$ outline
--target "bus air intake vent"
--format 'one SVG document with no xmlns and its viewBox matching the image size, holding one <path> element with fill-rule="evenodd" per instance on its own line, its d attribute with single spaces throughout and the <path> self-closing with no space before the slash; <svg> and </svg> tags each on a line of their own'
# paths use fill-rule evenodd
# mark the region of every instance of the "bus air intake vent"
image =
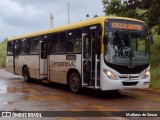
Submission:
<svg viewBox="0 0 160 120">
<path fill-rule="evenodd" d="M 120 79 L 128 79 L 130 77 L 128 76 L 119 76 Z M 139 76 L 131 76 L 131 79 L 139 78 Z"/>
<path fill-rule="evenodd" d="M 138 82 L 122 82 L 123 86 L 134 86 L 138 84 Z"/>
</svg>

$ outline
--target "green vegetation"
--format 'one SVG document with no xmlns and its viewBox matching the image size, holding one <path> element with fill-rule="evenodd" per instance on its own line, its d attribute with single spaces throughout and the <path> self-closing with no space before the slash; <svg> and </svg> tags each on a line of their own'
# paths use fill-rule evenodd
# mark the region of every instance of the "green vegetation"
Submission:
<svg viewBox="0 0 160 120">
<path fill-rule="evenodd" d="M 7 39 L 2 42 L 0 42 L 0 67 L 5 67 L 6 65 L 6 52 L 7 46 L 6 42 L 7 44 Z"/>
<path fill-rule="evenodd" d="M 160 35 L 154 34 L 153 38 L 154 40 L 154 44 L 151 45 L 151 82 L 150 86 L 153 90 L 154 89 L 160 90 Z"/>
</svg>

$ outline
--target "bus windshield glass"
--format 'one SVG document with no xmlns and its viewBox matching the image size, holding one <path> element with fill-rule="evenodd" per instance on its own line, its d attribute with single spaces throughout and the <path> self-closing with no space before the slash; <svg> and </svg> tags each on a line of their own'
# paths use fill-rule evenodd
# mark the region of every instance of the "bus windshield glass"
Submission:
<svg viewBox="0 0 160 120">
<path fill-rule="evenodd" d="M 127 23 L 120 23 L 116 25 L 115 24 L 111 24 L 113 29 L 105 29 L 105 37 L 108 43 L 105 46 L 105 56 L 104 54 L 105 59 L 108 63 L 116 65 L 131 66 L 136 66 L 140 65 L 149 64 L 149 39 L 147 30 L 145 30 L 145 26 L 142 24 L 130 23 L 132 24 Z M 128 26 L 126 25 L 128 24 Z M 108 28 L 108 26 L 106 27 Z"/>
</svg>

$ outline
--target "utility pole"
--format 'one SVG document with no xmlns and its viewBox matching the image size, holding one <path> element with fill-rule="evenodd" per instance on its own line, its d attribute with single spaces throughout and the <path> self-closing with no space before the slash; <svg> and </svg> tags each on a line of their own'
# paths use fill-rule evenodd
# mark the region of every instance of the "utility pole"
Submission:
<svg viewBox="0 0 160 120">
<path fill-rule="evenodd" d="M 50 12 L 50 27 L 53 28 L 54 18 L 53 14 Z"/>
<path fill-rule="evenodd" d="M 68 24 L 70 24 L 70 2 L 67 2 L 68 6 Z"/>
</svg>

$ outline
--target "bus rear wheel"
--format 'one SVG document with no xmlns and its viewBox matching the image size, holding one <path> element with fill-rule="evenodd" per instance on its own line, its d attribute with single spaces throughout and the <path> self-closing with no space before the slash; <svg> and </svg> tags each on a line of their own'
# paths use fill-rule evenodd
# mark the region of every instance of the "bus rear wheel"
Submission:
<svg viewBox="0 0 160 120">
<path fill-rule="evenodd" d="M 74 93 L 78 93 L 80 91 L 81 87 L 80 78 L 78 74 L 79 73 L 73 72 L 70 76 L 69 80 L 69 84 L 70 90 Z"/>
<path fill-rule="evenodd" d="M 27 67 L 26 66 L 23 70 L 23 75 L 24 81 L 28 82 L 30 79 L 30 77 L 29 72 Z"/>
</svg>

